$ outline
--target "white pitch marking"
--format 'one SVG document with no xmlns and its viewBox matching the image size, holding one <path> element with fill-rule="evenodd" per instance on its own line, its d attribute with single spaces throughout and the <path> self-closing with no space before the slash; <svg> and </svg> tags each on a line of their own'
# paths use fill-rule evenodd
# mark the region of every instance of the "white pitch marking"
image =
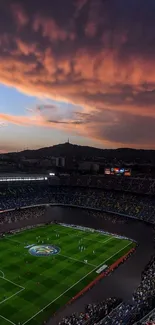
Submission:
<svg viewBox="0 0 155 325">
<path fill-rule="evenodd" d="M 3 238 L 6 239 L 16 243 L 20 244 L 22 243 L 18 241 L 11 238 L 10 237 L 9 235 L 8 237 L 6 236 Z"/>
<path fill-rule="evenodd" d="M 100 241 L 93 239 L 88 238 L 84 236 L 81 237 L 80 235 L 76 236 L 78 235 L 72 235 L 68 233 L 67 234 L 68 236 L 72 238 L 78 238 L 82 240 L 87 240 L 103 244 L 106 242 L 107 242 L 113 239 L 117 239 L 112 235 L 108 235 L 99 233 L 97 233 L 103 236 L 109 237 L 111 237 L 103 241 Z M 78 230 L 72 227 L 65 227 L 67 228 L 71 228 L 75 230 Z M 58 230 L 59 232 L 63 234 L 63 233 L 65 233 L 60 230 Z M 52 231 L 56 232 L 58 231 L 54 230 Z M 88 234 L 88 232 L 90 233 L 92 232 L 86 231 Z M 60 226 L 63 227 L 63 225 Z M 81 230 L 80 230 L 81 232 L 83 231 Z M 95 233 L 97 232 L 96 230 Z M 83 232 L 84 234 L 84 231 Z"/>
<path fill-rule="evenodd" d="M 87 238 L 83 236 L 81 238 L 78 234 L 78 236 L 74 235 L 69 235 L 71 234 L 67 233 L 68 236 L 74 238 L 72 237 L 77 237 L 82 239 L 83 240 L 87 240 L 100 243 L 103 244 L 106 242 L 107 242 L 115 238 L 114 236 L 109 234 L 110 235 L 106 234 L 100 234 L 103 236 L 109 237 L 111 237 L 103 241 L 99 241 L 94 239 Z M 19 234 L 19 232 L 12 234 L 8 236 L 3 237 L 2 239 L 7 239 L 11 241 L 13 241 L 20 244 L 24 244 L 23 243 L 18 241 L 19 240 L 15 240 L 11 238 L 9 238 L 15 236 Z M 71 229 L 78 230 L 72 227 L 67 227 Z M 21 231 L 20 233 L 26 231 L 26 229 L 22 230 Z M 58 226 L 64 227 L 66 227 L 61 224 Z M 64 233 L 60 230 L 58 230 L 60 233 Z M 97 230 L 94 232 L 99 234 L 101 233 L 96 232 L 98 231 Z M 41 228 L 41 229 L 46 227 L 44 226 L 39 228 Z M 28 229 L 29 231 L 34 229 L 32 228 L 33 229 Z M 58 231 L 56 230 L 52 230 L 55 232 Z M 86 231 L 87 233 L 90 231 Z M 81 232 L 83 231 L 81 230 L 80 230 Z M 84 234 L 84 231 L 83 232 Z"/>
<path fill-rule="evenodd" d="M 8 278 L 2 277 L 0 275 L 0 279 L 1 278 L 7 281 L 8 282 L 9 282 L 18 287 L 22 289 L 23 291 L 25 288 L 19 285 L 12 281 L 7 279 Z"/>
<path fill-rule="evenodd" d="M 99 241 L 83 237 L 81 238 L 83 242 L 83 240 L 89 240 L 97 243 L 104 244 L 107 242 L 108 242 L 114 239 L 114 238 L 112 235 L 111 237 L 103 241 Z M 19 244 L 23 244 L 23 243 L 12 239 L 9 237 L 4 237 L 7 239 L 11 241 L 15 242 Z M 74 236 L 74 238 L 77 236 L 75 236 L 68 234 L 68 236 L 73 238 Z M 81 237 L 79 236 L 77 237 L 79 238 Z M 94 265 L 92 264 L 92 266 L 96 266 Z M 61 232 L 60 230 L 59 232 Z"/>
<path fill-rule="evenodd" d="M 11 321 L 3 316 L 1 314 L 0 317 L 12 324 L 15 325 L 17 325 Z"/>
<path fill-rule="evenodd" d="M 113 255 L 96 267 L 78 281 L 75 283 L 68 289 L 55 299 L 42 309 L 32 317 L 24 323 L 22 325 L 28 324 L 27 323 L 41 312 L 42 312 L 49 306 L 54 302 L 57 300 L 72 288 L 77 284 L 80 282 L 90 274 L 93 272 L 103 264 L 116 255 L 124 249 L 130 245 L 132 244 L 130 243 L 129 243 Z M 103 242 L 91 239 L 88 238 L 88 241 L 89 240 L 97 242 L 100 242 L 102 244 L 111 240 L 115 237 L 113 236 L 111 236 L 111 237 L 104 241 Z M 12 283 L 22 288 L 19 292 L 15 293 L 17 294 L 23 290 L 25 289 L 25 288 L 18 285 L 12 282 Z M 4 238 L 12 240 L 8 237 L 11 237 L 18 234 L 19 233 L 16 233 L 9 236 Z M 75 236 L 74 236 L 67 234 L 71 237 L 77 237 Z M 87 240 L 87 238 L 85 238 L 84 237 L 81 239 Z M 22 242 L 17 242 L 20 244 L 22 244 Z M 15 324 L 11 322 L 13 325 L 17 325 Z M 105 236 L 109 236 L 111 235 L 107 235 Z M 12 281 L 8 280 L 9 281 L 11 282 Z M 4 299 L 3 303 L 5 301 Z M 43 228 L 45 227 L 40 227 Z M 27 229 L 23 230 L 24 231 Z M 13 296 L 9 297 L 10 298 Z"/>
<path fill-rule="evenodd" d="M 5 278 L 4 272 L 0 270 L 0 273 L 2 273 L 2 278 Z"/>
<path fill-rule="evenodd" d="M 85 229 L 79 229 L 75 227 L 77 226 L 67 226 L 61 223 L 57 224 L 60 225 L 65 228 L 70 228 L 68 229 L 76 230 L 80 231 L 84 233 L 84 232 L 88 233 L 92 233 L 88 227 L 85 227 Z M 109 237 L 114 236 L 112 237 L 116 238 L 112 233 L 112 235 L 108 233 L 100 232 L 100 231 L 96 229 L 95 228 L 93 233 L 95 233 L 99 234 L 103 236 Z"/>
<path fill-rule="evenodd" d="M 78 281 L 72 285 L 69 289 L 66 290 L 51 302 L 43 308 L 29 319 L 21 325 L 25 325 L 26 324 L 35 317 L 42 312 L 47 308 L 53 303 L 60 298 L 71 289 L 84 279 L 90 274 L 95 271 L 95 270 L 99 268 L 109 260 L 112 258 L 124 249 L 130 245 L 131 245 L 131 242 L 129 243 L 114 254 L 104 261 L 99 265 L 92 270 L 84 276 Z"/>
<path fill-rule="evenodd" d="M 68 259 L 70 259 L 78 262 L 81 263 L 95 267 L 97 266 L 95 265 L 90 263 L 86 263 L 82 261 L 75 258 L 70 257 L 65 255 L 59 254 L 57 254 Z"/>
<path fill-rule="evenodd" d="M 24 290 L 26 289 L 24 288 L 20 290 L 19 291 L 12 295 L 0 302 L 0 305 L 13 297 L 17 295 Z"/>
</svg>

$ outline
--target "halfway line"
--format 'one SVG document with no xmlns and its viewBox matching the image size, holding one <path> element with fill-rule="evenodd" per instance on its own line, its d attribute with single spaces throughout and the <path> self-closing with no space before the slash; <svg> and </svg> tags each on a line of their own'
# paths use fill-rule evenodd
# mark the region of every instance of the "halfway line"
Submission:
<svg viewBox="0 0 155 325">
<path fill-rule="evenodd" d="M 129 243 L 114 254 L 104 261 L 99 265 L 92 270 L 84 276 L 78 281 L 71 286 L 71 287 L 66 290 L 51 302 L 43 308 L 33 316 L 21 325 L 25 325 L 26 324 L 35 317 L 42 312 L 47 308 L 53 303 L 63 296 L 66 293 L 71 289 L 74 287 L 80 282 L 93 272 L 104 264 L 109 260 L 131 244 L 131 242 Z"/>
</svg>

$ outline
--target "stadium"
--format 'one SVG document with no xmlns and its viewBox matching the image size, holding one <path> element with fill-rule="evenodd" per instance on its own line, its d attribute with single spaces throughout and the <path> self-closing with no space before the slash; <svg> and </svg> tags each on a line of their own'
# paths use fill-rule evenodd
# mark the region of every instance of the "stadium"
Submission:
<svg viewBox="0 0 155 325">
<path fill-rule="evenodd" d="M 0 210 L 1 214 L 0 223 L 0 280 L 1 284 L 0 305 L 0 325 L 12 325 L 71 324 L 94 324 L 113 325 L 152 324 L 155 317 L 154 309 L 155 305 L 154 296 L 154 276 L 155 264 L 154 251 L 155 179 L 146 178 L 93 176 L 88 175 L 80 176 L 63 175 L 59 177 L 43 175 L 7 175 L 0 178 Z"/>
</svg>

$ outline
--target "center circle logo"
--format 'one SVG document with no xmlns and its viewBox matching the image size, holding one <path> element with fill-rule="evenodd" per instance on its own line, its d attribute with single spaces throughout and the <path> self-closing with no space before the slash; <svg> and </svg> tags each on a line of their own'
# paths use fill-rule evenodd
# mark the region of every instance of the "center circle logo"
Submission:
<svg viewBox="0 0 155 325">
<path fill-rule="evenodd" d="M 38 246 L 33 246 L 29 249 L 29 253 L 34 256 L 49 256 L 58 254 L 60 252 L 60 248 L 53 245 L 36 245 Z"/>
</svg>

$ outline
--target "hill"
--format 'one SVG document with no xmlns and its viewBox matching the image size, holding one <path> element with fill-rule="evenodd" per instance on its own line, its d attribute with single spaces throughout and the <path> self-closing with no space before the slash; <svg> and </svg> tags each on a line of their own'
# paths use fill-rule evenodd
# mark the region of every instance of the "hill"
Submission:
<svg viewBox="0 0 155 325">
<path fill-rule="evenodd" d="M 19 152 L 6 154 L 11 157 L 15 157 L 18 159 L 24 157 L 27 159 L 38 159 L 54 157 L 65 157 L 70 160 L 76 159 L 77 160 L 103 160 L 111 162 L 112 161 L 121 161 L 130 163 L 147 164 L 155 164 L 155 150 L 146 150 L 125 148 L 113 149 L 101 149 L 93 147 L 86 146 L 82 146 L 68 143 L 63 143 L 65 144 L 60 144 L 49 147 L 42 148 L 35 150 L 27 150 Z"/>
</svg>

